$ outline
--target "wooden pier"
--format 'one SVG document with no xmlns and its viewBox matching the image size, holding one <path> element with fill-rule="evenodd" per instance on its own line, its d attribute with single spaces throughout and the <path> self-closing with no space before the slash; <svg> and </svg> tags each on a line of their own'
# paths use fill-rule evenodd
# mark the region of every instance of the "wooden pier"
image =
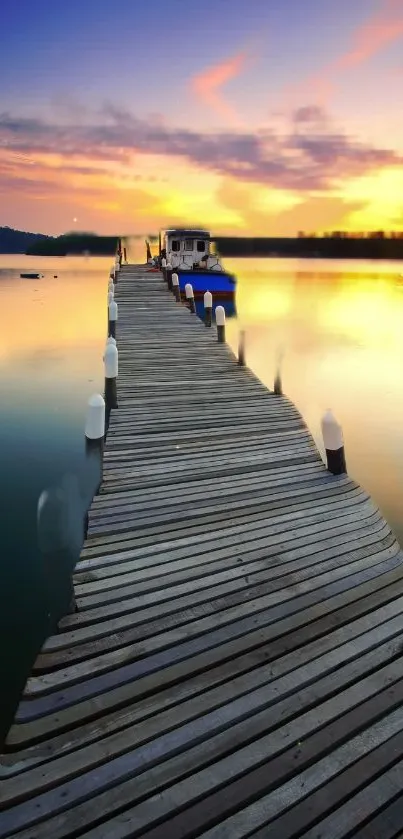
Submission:
<svg viewBox="0 0 403 839">
<path fill-rule="evenodd" d="M 240 367 L 228 346 L 217 342 L 216 327 L 208 328 L 170 295 L 161 276 L 127 265 L 120 272 L 115 296 L 119 307 L 117 338 L 119 352 L 118 409 L 112 413 L 105 450 L 103 484 L 91 507 L 89 531 L 74 578 L 78 612 L 62 619 L 58 634 L 46 640 L 27 683 L 0 764 L 0 836 L 22 839 L 125 839 L 144 836 L 148 839 L 240 839 L 246 837 L 289 839 L 394 838 L 403 830 L 403 555 L 389 527 L 366 493 L 350 477 L 329 475 L 298 411 L 288 399 L 269 392 L 247 368 Z"/>
</svg>

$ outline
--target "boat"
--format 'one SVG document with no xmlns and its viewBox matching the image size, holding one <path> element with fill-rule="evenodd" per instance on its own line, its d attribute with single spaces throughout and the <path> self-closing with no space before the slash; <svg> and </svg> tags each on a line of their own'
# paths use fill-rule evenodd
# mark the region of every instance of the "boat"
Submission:
<svg viewBox="0 0 403 839">
<path fill-rule="evenodd" d="M 202 229 L 180 228 L 171 228 L 160 233 L 160 245 L 159 264 L 164 256 L 178 276 L 180 292 L 184 297 L 186 283 L 192 284 L 195 300 L 203 297 L 205 292 L 209 291 L 219 299 L 231 299 L 235 297 L 236 285 L 236 279 L 234 275 L 224 270 L 220 258 L 216 252 L 213 240 L 211 238 L 209 231 Z"/>
<path fill-rule="evenodd" d="M 20 278 L 31 278 L 36 279 L 45 277 L 43 276 L 45 275 L 38 273 L 20 273 Z"/>
</svg>

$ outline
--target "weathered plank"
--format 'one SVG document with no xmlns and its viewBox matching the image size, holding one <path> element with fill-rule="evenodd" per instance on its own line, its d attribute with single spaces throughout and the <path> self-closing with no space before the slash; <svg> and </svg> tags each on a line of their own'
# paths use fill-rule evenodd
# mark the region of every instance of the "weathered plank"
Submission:
<svg viewBox="0 0 403 839">
<path fill-rule="evenodd" d="M 229 347 L 217 344 L 215 327 L 208 329 L 170 296 L 160 276 L 132 266 L 122 269 L 118 283 L 119 410 L 112 412 L 105 451 L 103 484 L 90 512 L 88 536 L 73 579 L 79 611 L 60 620 L 59 633 L 47 640 L 34 663 L 0 762 L 0 836 L 24 839 L 120 839 L 147 835 L 148 839 L 197 837 L 216 839 L 257 836 L 345 839 L 351 835 L 393 837 L 403 828 L 401 804 L 403 725 L 400 706 L 403 700 L 403 557 L 394 535 L 365 492 L 348 476 L 329 476 L 295 405 L 269 392 L 248 368 L 239 368 Z"/>
</svg>

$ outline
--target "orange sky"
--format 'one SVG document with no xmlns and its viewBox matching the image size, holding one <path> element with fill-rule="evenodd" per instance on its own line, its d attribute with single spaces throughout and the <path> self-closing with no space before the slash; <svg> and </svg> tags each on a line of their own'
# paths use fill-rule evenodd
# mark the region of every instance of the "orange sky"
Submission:
<svg viewBox="0 0 403 839">
<path fill-rule="evenodd" d="M 207 49 L 185 50 L 166 65 L 165 94 L 158 99 L 158 56 L 155 50 L 153 76 L 129 82 L 113 58 L 119 56 L 119 44 L 111 46 L 109 73 L 118 92 L 114 100 L 103 94 L 102 56 L 90 66 L 102 76 L 94 93 L 92 73 L 82 74 L 81 90 L 73 81 L 65 87 L 63 96 L 53 92 L 47 75 L 35 93 L 37 107 L 19 92 L 10 103 L 4 95 L 0 116 L 0 224 L 42 232 L 59 233 L 74 229 L 110 233 L 151 233 L 168 224 L 181 223 L 207 226 L 215 233 L 249 235 L 293 235 L 299 230 L 330 230 L 403 229 L 403 118 L 399 108 L 403 63 L 400 58 L 403 39 L 403 0 L 363 0 L 359 10 L 351 10 L 347 0 L 340 0 L 340 18 L 335 18 L 334 4 L 324 3 L 329 16 L 319 14 L 315 0 L 308 0 L 304 8 L 304 29 L 298 29 L 296 0 L 287 0 L 276 18 L 266 20 L 261 0 L 250 0 L 260 13 L 243 37 L 238 0 L 234 0 L 234 30 L 222 31 L 223 38 L 210 39 Z M 137 54 L 138 65 L 151 56 L 142 45 Z M 169 10 L 171 0 L 158 0 L 162 9 Z M 301 38 L 301 54 L 291 46 Z M 77 46 L 74 61 L 79 65 L 81 54 Z M 155 111 L 144 105 L 155 101 Z"/>
</svg>

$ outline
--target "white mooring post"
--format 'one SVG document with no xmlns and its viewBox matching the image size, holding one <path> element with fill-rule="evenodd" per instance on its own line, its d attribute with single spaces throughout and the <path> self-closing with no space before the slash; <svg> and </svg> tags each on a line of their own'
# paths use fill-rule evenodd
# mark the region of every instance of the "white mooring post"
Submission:
<svg viewBox="0 0 403 839">
<path fill-rule="evenodd" d="M 113 300 L 114 299 L 114 295 L 112 290 L 108 290 L 107 299 L 108 310 L 110 304 Z"/>
<path fill-rule="evenodd" d="M 210 291 L 206 291 L 204 295 L 204 322 L 206 327 L 212 327 L 212 310 L 213 300 L 212 295 Z"/>
<path fill-rule="evenodd" d="M 87 441 L 91 444 L 102 448 L 105 434 L 105 402 L 101 394 L 93 394 L 88 401 L 87 414 L 85 428 L 85 436 Z"/>
<path fill-rule="evenodd" d="M 191 312 L 191 313 L 195 313 L 196 309 L 195 308 L 194 294 L 192 285 L 188 282 L 185 286 L 185 295 L 187 304 Z"/>
<path fill-rule="evenodd" d="M 179 280 L 178 275 L 175 271 L 172 275 L 172 290 L 176 301 L 180 303 L 180 295 Z"/>
<path fill-rule="evenodd" d="M 225 310 L 223 306 L 217 306 L 215 310 L 215 314 L 217 327 L 217 339 L 219 343 L 225 343 Z"/>
<path fill-rule="evenodd" d="M 164 281 L 166 281 L 166 271 L 167 261 L 165 257 L 163 257 L 161 261 L 161 268 L 163 276 Z"/>
<path fill-rule="evenodd" d="M 347 473 L 342 428 L 329 408 L 322 418 L 321 423 L 322 433 L 326 454 L 327 468 L 332 474 L 337 475 Z"/>
<path fill-rule="evenodd" d="M 116 324 L 118 317 L 118 307 L 116 301 L 112 300 L 108 307 L 108 337 L 110 336 L 116 338 Z"/>
<path fill-rule="evenodd" d="M 105 377 L 105 404 L 107 410 L 118 407 L 117 396 L 118 359 L 118 351 L 116 343 L 107 343 L 106 345 L 104 357 Z"/>
</svg>

